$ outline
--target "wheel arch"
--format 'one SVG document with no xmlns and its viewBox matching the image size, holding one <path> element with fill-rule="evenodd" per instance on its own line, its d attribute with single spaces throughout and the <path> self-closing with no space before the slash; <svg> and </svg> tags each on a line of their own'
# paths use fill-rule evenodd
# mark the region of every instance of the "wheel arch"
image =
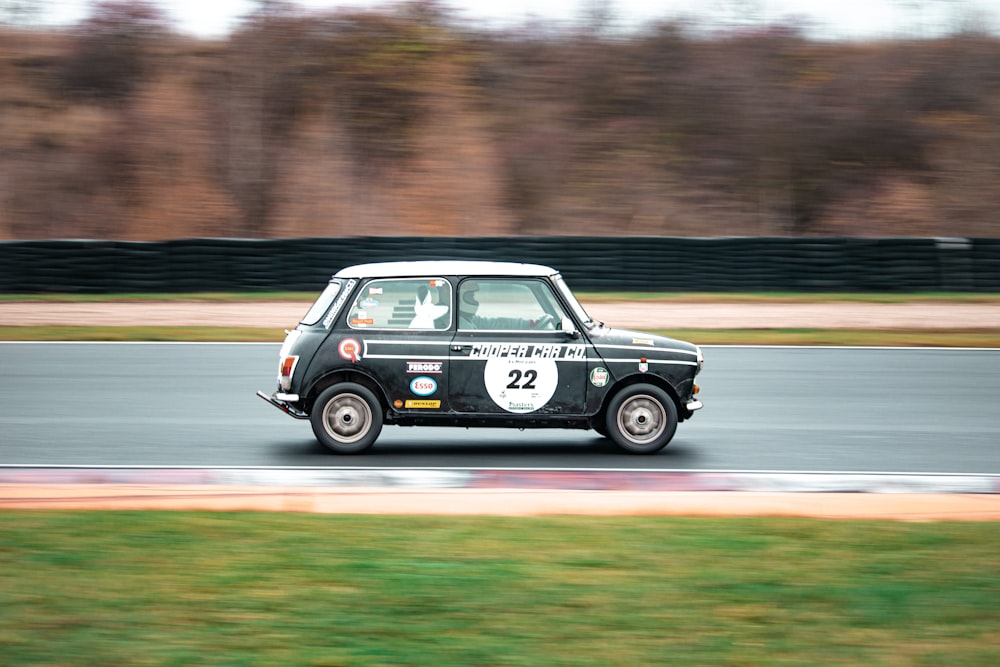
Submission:
<svg viewBox="0 0 1000 667">
<path fill-rule="evenodd" d="M 311 414 L 313 404 L 320 393 L 332 385 L 344 382 L 350 382 L 358 384 L 370 390 L 380 402 L 384 415 L 388 411 L 388 400 L 379 382 L 372 376 L 366 372 L 353 369 L 339 369 L 330 372 L 316 379 L 305 394 L 304 407 Z"/>
<path fill-rule="evenodd" d="M 640 373 L 636 373 L 620 379 L 613 384 L 610 390 L 606 392 L 597 413 L 591 419 L 591 423 L 603 424 L 607 414 L 608 405 L 615 396 L 626 388 L 639 384 L 648 384 L 664 390 L 676 406 L 679 415 L 683 413 L 679 396 L 676 390 L 667 380 L 657 375 Z"/>
</svg>

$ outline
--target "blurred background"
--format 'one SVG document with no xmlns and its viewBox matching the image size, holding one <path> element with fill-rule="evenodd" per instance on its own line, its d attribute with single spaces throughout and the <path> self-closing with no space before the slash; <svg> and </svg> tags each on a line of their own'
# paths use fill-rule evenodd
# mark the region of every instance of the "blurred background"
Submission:
<svg viewBox="0 0 1000 667">
<path fill-rule="evenodd" d="M 390 5 L 262 2 L 204 3 L 203 15 L 218 22 L 202 30 L 178 2 L 56 2 L 0 0 L 0 240 L 77 239 L 159 240 L 196 237 L 483 236 L 530 235 L 783 236 L 1000 236 L 1000 36 L 996 3 L 954 0 L 842 2 L 852 21 L 796 12 L 796 2 L 735 1 L 647 4 L 644 15 L 612 0 L 577 3 L 560 15 L 515 4 L 509 14 L 476 15 L 474 8 L 427 0 Z"/>
</svg>

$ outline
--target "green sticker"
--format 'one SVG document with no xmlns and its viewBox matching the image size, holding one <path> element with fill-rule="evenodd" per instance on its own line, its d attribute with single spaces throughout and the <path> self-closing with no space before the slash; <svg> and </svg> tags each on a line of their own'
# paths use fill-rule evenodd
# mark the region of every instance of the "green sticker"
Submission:
<svg viewBox="0 0 1000 667">
<path fill-rule="evenodd" d="M 610 377 L 608 370 L 602 367 L 597 367 L 592 369 L 589 375 L 590 382 L 596 387 L 604 387 L 608 382 Z"/>
</svg>

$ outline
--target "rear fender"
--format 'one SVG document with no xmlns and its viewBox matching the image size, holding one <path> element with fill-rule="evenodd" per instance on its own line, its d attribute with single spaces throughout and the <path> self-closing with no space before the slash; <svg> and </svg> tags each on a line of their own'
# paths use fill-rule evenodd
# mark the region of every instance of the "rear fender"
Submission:
<svg viewBox="0 0 1000 667">
<path fill-rule="evenodd" d="M 302 404 L 307 413 L 311 412 L 312 406 L 319 394 L 330 386 L 343 382 L 352 382 L 364 386 L 373 392 L 380 402 L 384 412 L 388 410 L 388 400 L 379 383 L 370 375 L 366 372 L 354 369 L 348 370 L 343 369 L 334 371 L 316 379 L 305 394 L 305 399 Z"/>
</svg>

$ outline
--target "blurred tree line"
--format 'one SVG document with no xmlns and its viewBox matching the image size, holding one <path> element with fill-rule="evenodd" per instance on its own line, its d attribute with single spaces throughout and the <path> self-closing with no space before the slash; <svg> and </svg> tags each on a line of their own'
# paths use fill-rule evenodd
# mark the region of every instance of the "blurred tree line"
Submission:
<svg viewBox="0 0 1000 667">
<path fill-rule="evenodd" d="M 814 41 L 788 25 L 702 35 L 679 23 L 654 23 L 626 34 L 604 29 L 599 20 L 565 29 L 538 23 L 504 31 L 471 29 L 434 1 L 410 2 L 389 11 L 310 13 L 276 2 L 264 2 L 225 39 L 207 41 L 178 34 L 153 3 L 116 1 L 95 3 L 91 16 L 70 30 L 0 27 L 0 238 L 88 238 L 155 239 L 200 236 L 480 235 L 535 234 L 997 236 L 1000 193 L 1000 39 L 974 30 L 936 39 L 898 39 L 864 43 Z"/>
</svg>

